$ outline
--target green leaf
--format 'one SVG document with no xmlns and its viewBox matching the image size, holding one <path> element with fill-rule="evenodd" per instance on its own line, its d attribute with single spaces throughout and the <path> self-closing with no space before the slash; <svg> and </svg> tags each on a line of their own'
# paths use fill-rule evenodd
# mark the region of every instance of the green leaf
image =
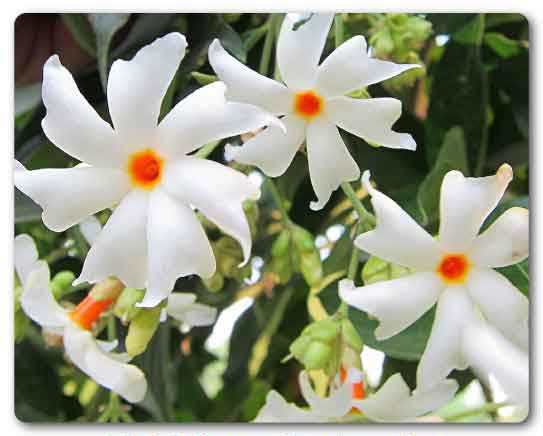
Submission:
<svg viewBox="0 0 543 436">
<path fill-rule="evenodd" d="M 485 25 L 485 14 L 478 14 L 465 25 L 454 33 L 451 37 L 456 41 L 465 44 L 481 45 L 483 40 L 484 31 Z"/>
<path fill-rule="evenodd" d="M 107 80 L 109 65 L 109 52 L 112 39 L 116 32 L 122 28 L 127 22 L 131 14 L 125 13 L 122 14 L 118 13 L 107 13 L 103 14 L 89 14 L 89 21 L 95 34 L 96 40 L 96 50 L 100 79 L 104 90 L 107 90 Z"/>
<path fill-rule="evenodd" d="M 41 101 L 41 82 L 39 82 L 34 84 L 22 87 L 15 87 L 15 116 L 17 117 L 35 108 Z"/>
<path fill-rule="evenodd" d="M 520 53 L 521 50 L 518 42 L 509 38 L 504 35 L 500 33 L 494 32 L 487 32 L 484 37 L 484 43 L 489 47 L 497 54 L 501 57 L 505 59 L 512 57 Z"/>
<path fill-rule="evenodd" d="M 247 61 L 247 55 L 245 47 L 241 38 L 237 32 L 226 22 L 222 21 L 217 33 L 217 36 L 220 40 L 223 47 L 239 60 L 244 63 Z"/>
<path fill-rule="evenodd" d="M 529 259 L 525 259 L 525 260 L 517 264 L 512 265 L 505 267 L 495 269 L 502 274 L 510 280 L 512 284 L 520 290 L 524 295 L 529 296 Z"/>
<path fill-rule="evenodd" d="M 417 195 L 417 202 L 426 224 L 434 222 L 439 219 L 439 211 L 440 193 L 442 181 L 446 173 L 452 170 L 460 170 L 466 177 L 469 173 L 465 139 L 463 130 L 459 127 L 452 127 L 446 134 L 438 156 L 433 168 L 420 185 Z"/>
<path fill-rule="evenodd" d="M 66 13 L 61 15 L 63 22 L 69 30 L 72 36 L 81 48 L 87 52 L 90 56 L 96 57 L 96 40 L 95 35 L 89 22 L 86 14 L 78 13 Z"/>
<path fill-rule="evenodd" d="M 19 223 L 40 220 L 42 212 L 42 209 L 32 200 L 27 196 L 22 193 L 16 188 L 14 192 L 15 208 L 15 223 Z"/>
</svg>

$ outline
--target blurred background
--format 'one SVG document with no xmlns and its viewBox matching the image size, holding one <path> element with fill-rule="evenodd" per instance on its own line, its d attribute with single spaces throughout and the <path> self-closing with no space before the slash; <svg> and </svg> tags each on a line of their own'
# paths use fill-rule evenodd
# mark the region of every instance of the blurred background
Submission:
<svg viewBox="0 0 543 436">
<path fill-rule="evenodd" d="M 302 404 L 296 376 L 303 367 L 294 358 L 282 364 L 292 342 L 321 310 L 333 313 L 338 305 L 337 272 L 346 268 L 351 250 L 350 232 L 355 219 L 349 202 L 337 191 L 324 210 L 313 212 L 307 206 L 313 198 L 305 157 L 299 153 L 289 170 L 276 182 L 289 208 L 289 215 L 313 248 L 300 247 L 285 228 L 262 175 L 254 169 L 228 162 L 262 184 L 262 199 L 245 206 L 254 237 L 253 257 L 248 267 L 237 269 L 241 253 L 236 243 L 204 220 L 218 263 L 218 274 L 205 282 L 193 276 L 178 280 L 175 290 L 197 293 L 199 301 L 217 307 L 221 313 L 214 327 L 185 330 L 171 321 L 161 324 L 144 353 L 135 360 L 149 379 L 149 392 L 142 404 L 131 406 L 130 415 L 137 421 L 248 421 L 254 418 L 270 389 L 276 389 L 289 400 Z M 494 216 L 513 205 L 529 206 L 529 30 L 527 20 L 519 14 L 342 14 L 346 39 L 360 33 L 367 38 L 372 56 L 400 63 L 420 63 L 425 66 L 354 94 L 359 98 L 390 96 L 403 100 L 403 113 L 394 130 L 411 133 L 419 144 L 416 152 L 389 150 L 370 145 L 346 132 L 341 132 L 361 170 L 370 168 L 380 190 L 393 198 L 429 231 L 437 231 L 439 187 L 444 174 L 453 168 L 475 176 L 491 174 L 505 161 L 514 166 L 515 178 Z M 187 94 L 216 79 L 207 61 L 207 47 L 217 37 L 226 49 L 244 63 L 272 77 L 279 77 L 272 54 L 270 65 L 262 65 L 262 53 L 268 43 L 273 45 L 283 15 L 279 14 L 23 14 L 15 21 L 15 157 L 30 169 L 68 167 L 79 163 L 47 141 L 40 124 L 46 112 L 41 101 L 42 64 L 54 53 L 73 74 L 84 97 L 109 121 L 104 87 L 112 60 L 131 58 L 140 47 L 169 32 L 178 31 L 186 35 L 189 48 L 163 103 L 161 116 Z M 15 413 L 20 420 L 35 422 L 94 421 L 100 416 L 109 394 L 65 360 L 62 347 L 25 316 L 15 299 Z M 376 322 L 353 310 L 349 317 L 366 345 L 362 358 L 370 390 L 379 386 L 391 374 L 399 371 L 413 388 L 417 362 L 426 342 L 433 317 L 432 311 L 400 335 L 388 341 L 376 342 L 372 332 Z M 17 190 L 15 194 L 15 233 L 29 233 L 36 240 L 41 257 L 47 260 L 54 276 L 67 271 L 77 275 L 89 247 L 77 226 L 59 234 L 48 230 L 40 221 L 41 209 Z M 454 401 L 438 413 L 441 420 L 482 422 L 514 419 L 514 410 L 503 409 L 462 417 L 464 409 L 500 399 L 500 390 L 484 388 L 469 370 L 453 373 L 463 389 Z M 401 273 L 382 261 L 364 258 L 360 279 L 366 283 L 397 276 Z M 528 293 L 528 260 L 501 270 L 521 291 Z M 60 290 L 67 303 L 80 301 L 88 288 L 69 288 Z M 209 158 L 225 163 L 222 145 L 215 148 Z M 333 29 L 325 49 L 325 56 L 334 48 Z M 280 237 L 287 241 L 286 250 L 278 249 Z M 97 214 L 102 223 L 108 219 L 108 211 Z M 126 332 L 118 319 L 121 344 Z"/>
</svg>

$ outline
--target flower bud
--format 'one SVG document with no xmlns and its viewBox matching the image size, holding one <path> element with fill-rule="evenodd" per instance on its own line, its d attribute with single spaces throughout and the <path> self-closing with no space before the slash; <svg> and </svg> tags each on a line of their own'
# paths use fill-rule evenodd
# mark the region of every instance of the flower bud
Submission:
<svg viewBox="0 0 543 436">
<path fill-rule="evenodd" d="M 55 299 L 59 300 L 71 287 L 72 283 L 75 279 L 74 273 L 70 271 L 61 271 L 54 276 L 50 283 L 50 286 Z"/>
<path fill-rule="evenodd" d="M 283 230 L 280 234 L 278 238 L 273 242 L 271 249 L 271 253 L 273 257 L 276 257 L 288 255 L 290 244 L 290 232 L 287 230 Z"/>
<path fill-rule="evenodd" d="M 217 269 L 225 278 L 232 278 L 234 277 L 239 264 L 243 261 L 243 253 L 237 241 L 230 237 L 224 236 L 213 244 L 213 249 L 217 263 Z"/>
<path fill-rule="evenodd" d="M 336 339 L 340 332 L 340 325 L 337 323 L 329 319 L 319 321 L 315 322 L 306 327 L 302 333 L 304 335 L 308 335 L 313 339 L 325 342 L 330 342 Z"/>
<path fill-rule="evenodd" d="M 162 310 L 162 306 L 158 306 L 150 309 L 146 309 L 142 308 L 129 325 L 128 332 L 125 342 L 126 350 L 130 356 L 134 357 L 144 352 L 158 327 L 160 322 L 160 315 Z"/>
<path fill-rule="evenodd" d="M 136 307 L 136 304 L 142 300 L 145 292 L 142 290 L 131 288 L 125 288 L 120 295 L 117 300 L 114 307 L 113 312 L 123 323 L 127 323 L 133 320 L 136 316 L 141 310 L 141 308 Z"/>
<path fill-rule="evenodd" d="M 362 353 L 363 343 L 359 335 L 349 319 L 343 319 L 341 323 L 341 330 L 342 338 L 345 344 L 352 349 L 358 353 Z"/>
<path fill-rule="evenodd" d="M 329 361 L 332 356 L 332 348 L 328 345 L 324 343 L 317 341 L 312 341 L 309 345 L 304 354 L 302 362 L 307 370 L 312 370 L 321 369 L 327 366 Z"/>
<path fill-rule="evenodd" d="M 303 330 L 301 335 L 291 344 L 290 349 L 291 354 L 304 365 L 307 370 L 319 369 L 329 369 L 331 363 L 335 361 L 337 357 L 333 354 L 337 348 L 337 342 L 340 332 L 340 325 L 336 322 L 330 319 L 320 320 L 309 325 Z"/>
<path fill-rule="evenodd" d="M 204 286 L 205 286 L 208 291 L 215 293 L 220 291 L 224 286 L 224 276 L 218 271 L 216 271 L 211 277 L 207 279 L 203 279 Z"/>
</svg>

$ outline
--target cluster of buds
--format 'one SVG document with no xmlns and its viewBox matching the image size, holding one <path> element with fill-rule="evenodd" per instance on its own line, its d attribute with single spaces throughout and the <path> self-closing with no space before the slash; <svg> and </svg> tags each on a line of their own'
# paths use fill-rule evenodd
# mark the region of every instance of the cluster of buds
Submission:
<svg viewBox="0 0 543 436">
<path fill-rule="evenodd" d="M 322 266 L 320 256 L 314 241 L 313 235 L 305 229 L 295 224 L 291 224 L 281 232 L 279 236 L 274 242 L 272 246 L 272 260 L 270 264 L 270 270 L 277 274 L 281 283 L 287 283 L 290 279 L 293 273 L 298 272 L 302 274 L 306 282 L 309 286 L 313 286 L 320 282 L 322 278 Z"/>
</svg>

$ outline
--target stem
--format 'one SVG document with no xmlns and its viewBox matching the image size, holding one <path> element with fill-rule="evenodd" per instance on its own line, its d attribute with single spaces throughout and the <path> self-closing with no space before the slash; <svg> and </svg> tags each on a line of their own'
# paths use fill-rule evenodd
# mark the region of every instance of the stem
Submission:
<svg viewBox="0 0 543 436">
<path fill-rule="evenodd" d="M 267 23 L 267 31 L 262 52 L 262 55 L 259 67 L 259 73 L 266 76 L 269 70 L 269 67 L 274 36 L 274 25 L 273 27 L 274 19 L 274 14 L 270 14 Z"/>
<path fill-rule="evenodd" d="M 366 209 L 358 198 L 350 183 L 348 182 L 342 182 L 341 187 L 347 197 L 348 197 L 357 213 L 361 224 L 365 220 L 367 225 L 374 226 L 375 224 L 375 217 L 369 212 Z"/>
<path fill-rule="evenodd" d="M 463 418 L 483 413 L 495 412 L 501 408 L 510 405 L 504 401 L 499 403 L 488 403 L 480 407 L 466 410 L 462 412 L 452 415 L 443 417 L 448 421 L 456 421 Z"/>
<path fill-rule="evenodd" d="M 342 14 L 339 13 L 335 15 L 334 20 L 334 28 L 335 42 L 335 46 L 338 47 L 343 42 L 344 38 L 344 33 L 343 18 Z"/>
<path fill-rule="evenodd" d="M 271 194 L 281 214 L 283 220 L 286 226 L 292 225 L 292 222 L 289 217 L 280 193 L 277 187 L 272 179 L 268 178 L 266 180 Z"/>
</svg>

